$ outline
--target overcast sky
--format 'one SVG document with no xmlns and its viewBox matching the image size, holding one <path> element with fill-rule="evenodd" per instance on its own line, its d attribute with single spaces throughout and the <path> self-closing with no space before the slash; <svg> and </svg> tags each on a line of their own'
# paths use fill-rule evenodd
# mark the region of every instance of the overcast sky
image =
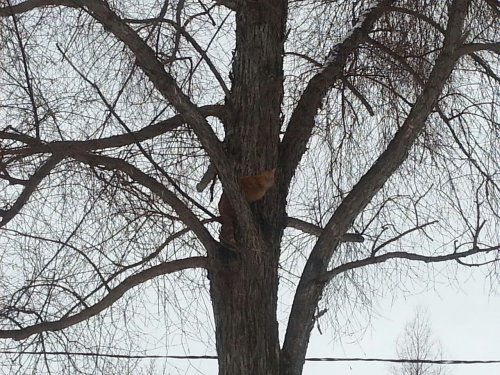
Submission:
<svg viewBox="0 0 500 375">
<path fill-rule="evenodd" d="M 491 291 L 490 286 L 485 280 L 482 270 L 461 269 L 458 279 L 460 289 L 452 287 L 439 287 L 435 290 L 410 296 L 392 301 L 391 297 L 380 302 L 378 308 L 379 316 L 373 316 L 371 325 L 360 342 L 334 342 L 315 330 L 311 341 L 308 355 L 316 357 L 353 357 L 396 358 L 396 340 L 403 331 L 406 323 L 414 317 L 416 309 L 420 307 L 426 309 L 434 337 L 440 340 L 443 348 L 443 359 L 486 360 L 500 360 L 500 298 Z M 389 373 L 390 364 L 380 363 L 342 362 L 343 363 L 325 362 L 319 363 L 307 362 L 304 375 L 334 374 L 343 375 L 380 375 Z M 446 365 L 447 375 L 491 375 L 500 373 L 500 364 L 490 364 L 486 365 Z"/>
<path fill-rule="evenodd" d="M 396 340 L 403 332 L 406 324 L 413 319 L 418 308 L 426 310 L 433 336 L 441 342 L 443 350 L 443 359 L 482 360 L 500 360 L 500 297 L 491 291 L 490 284 L 485 280 L 484 269 L 467 269 L 460 266 L 454 286 L 430 284 L 429 289 L 434 289 L 395 299 L 391 296 L 379 301 L 371 318 L 371 322 L 359 341 L 346 338 L 335 340 L 324 324 L 322 336 L 315 327 L 309 346 L 308 357 L 334 357 L 397 358 L 396 347 Z M 306 362 L 303 375 L 390 375 L 390 363 L 360 362 Z M 167 367 L 172 368 L 171 374 L 192 374 L 217 375 L 216 361 L 212 360 L 169 360 Z M 489 375 L 500 374 L 500 364 L 483 364 L 479 365 L 446 365 L 446 375 Z M 189 354 L 215 354 L 204 352 L 201 347 L 197 348 L 196 344 L 189 347 Z M 172 351 L 167 354 L 187 354 L 182 352 L 176 353 Z"/>
</svg>

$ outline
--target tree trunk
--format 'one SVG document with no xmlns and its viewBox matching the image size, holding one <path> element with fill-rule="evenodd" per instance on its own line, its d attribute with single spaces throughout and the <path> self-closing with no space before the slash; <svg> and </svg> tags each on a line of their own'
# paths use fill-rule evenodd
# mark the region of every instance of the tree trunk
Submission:
<svg viewBox="0 0 500 375">
<path fill-rule="evenodd" d="M 279 373 L 279 339 L 276 312 L 277 308 L 279 247 L 284 225 L 284 199 L 280 200 L 277 188 L 271 188 L 263 199 L 250 205 L 258 230 L 249 230 L 244 223 L 238 223 L 236 230 L 236 252 L 222 249 L 222 257 L 229 254 L 231 259 L 213 259 L 210 275 L 212 297 L 216 329 L 216 345 L 219 358 L 219 375 L 270 375 Z M 287 2 L 283 0 L 250 0 L 240 2 L 236 11 L 236 47 L 234 53 L 231 94 L 227 101 L 231 114 L 225 126 L 225 142 L 228 159 L 232 160 L 240 176 L 256 174 L 277 167 L 281 108 L 283 93 L 283 53 Z"/>
<path fill-rule="evenodd" d="M 276 167 L 278 155 L 279 135 L 281 124 L 280 114 L 283 95 L 283 74 L 284 34 L 286 18 L 286 1 L 280 0 L 254 0 L 243 2 L 236 16 L 236 46 L 234 54 L 232 79 L 231 96 L 227 101 L 232 114 L 232 118 L 227 125 L 225 141 L 229 155 L 241 169 L 242 175 L 252 175 L 264 170 Z"/>
<path fill-rule="evenodd" d="M 236 260 L 229 262 L 213 262 L 219 265 L 211 275 L 211 290 L 216 330 L 216 345 L 219 358 L 219 375 L 266 375 L 279 373 L 279 342 L 277 318 L 276 319 L 278 281 L 276 261 L 272 259 L 270 249 L 245 249 L 245 253 Z"/>
</svg>

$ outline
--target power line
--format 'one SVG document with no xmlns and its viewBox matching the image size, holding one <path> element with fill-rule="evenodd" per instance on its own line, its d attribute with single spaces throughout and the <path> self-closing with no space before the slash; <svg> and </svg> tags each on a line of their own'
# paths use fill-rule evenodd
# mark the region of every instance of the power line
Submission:
<svg viewBox="0 0 500 375">
<path fill-rule="evenodd" d="M 126 359 L 168 359 L 191 360 L 216 360 L 218 356 L 204 355 L 144 355 L 122 354 L 87 352 L 48 351 L 15 351 L 1 350 L 0 354 L 17 355 L 58 355 L 71 356 L 100 357 Z M 330 362 L 380 362 L 403 363 L 413 363 L 451 365 L 491 364 L 500 364 L 500 360 L 465 360 L 445 359 L 437 360 L 415 359 L 374 358 L 344 357 L 345 358 L 333 357 L 326 357 L 322 358 L 314 357 L 305 358 L 306 361 L 312 361 L 317 362 L 321 361 Z"/>
<path fill-rule="evenodd" d="M 339 362 L 381 362 L 404 363 L 411 363 L 434 364 L 452 365 L 469 364 L 500 364 L 500 360 L 458 360 L 446 359 L 436 360 L 414 359 L 405 359 L 383 358 L 327 358 L 318 358 L 312 357 L 310 358 L 306 358 L 306 361 L 316 361 Z"/>
</svg>

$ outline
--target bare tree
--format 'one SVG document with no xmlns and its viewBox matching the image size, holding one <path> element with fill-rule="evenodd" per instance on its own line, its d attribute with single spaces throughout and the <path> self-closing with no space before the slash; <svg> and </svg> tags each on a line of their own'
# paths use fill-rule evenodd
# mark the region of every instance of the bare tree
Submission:
<svg viewBox="0 0 500 375">
<path fill-rule="evenodd" d="M 350 307 L 355 312 L 376 291 L 396 283 L 401 274 L 426 274 L 417 264 L 455 261 L 464 266 L 484 265 L 495 278 L 499 249 L 499 188 L 498 55 L 498 3 L 490 0 L 302 0 L 193 0 L 149 1 L 2 0 L 0 10 L 0 113 L 3 124 L 0 133 L 1 222 L 0 281 L 0 338 L 7 349 L 114 351 L 133 353 L 168 344 L 172 336 L 198 339 L 216 347 L 220 374 L 301 374 L 312 328 L 320 318 L 329 316 L 334 328 L 341 326 L 338 312 Z M 85 373 L 135 372 L 137 368 L 95 358 L 62 360 L 47 356 L 19 358 L 12 368 Z M 276 167 L 275 183 L 262 199 L 249 205 L 240 192 L 239 177 L 256 175 Z M 231 248 L 220 245 L 217 205 L 222 190 L 237 218 Z M 281 344 L 278 329 L 279 287 L 294 292 Z"/>
<path fill-rule="evenodd" d="M 403 334 L 397 339 L 397 352 L 400 359 L 410 359 L 419 361 L 426 360 L 433 360 L 442 359 L 442 346 L 440 341 L 433 336 L 431 327 L 429 321 L 428 313 L 420 308 L 415 313 L 413 319 L 406 324 Z M 443 366 L 439 365 L 422 362 L 414 362 L 410 363 L 404 363 L 391 369 L 391 373 L 395 375 L 444 375 L 446 372 Z"/>
</svg>

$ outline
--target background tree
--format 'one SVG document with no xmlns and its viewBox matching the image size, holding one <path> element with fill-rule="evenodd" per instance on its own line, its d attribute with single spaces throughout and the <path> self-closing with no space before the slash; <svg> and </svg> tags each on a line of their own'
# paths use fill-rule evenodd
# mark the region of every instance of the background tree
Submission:
<svg viewBox="0 0 500 375">
<path fill-rule="evenodd" d="M 397 353 L 399 358 L 403 359 L 426 360 L 435 360 L 442 359 L 442 346 L 439 340 L 433 336 L 427 311 L 421 309 L 417 309 L 413 318 L 406 324 L 403 334 L 397 339 Z M 440 365 L 425 363 L 403 363 L 400 365 L 392 367 L 391 373 L 395 375 L 446 375 L 444 367 Z"/>
<path fill-rule="evenodd" d="M 499 245 L 499 159 L 497 2 L 488 0 L 381 0 L 375 1 L 195 0 L 155 1 L 4 0 L 1 4 L 0 111 L 2 120 L 0 176 L 1 186 L 0 338 L 7 349 L 140 351 L 168 344 L 174 335 L 201 337 L 217 347 L 219 374 L 301 374 L 312 327 L 322 315 L 340 326 L 337 313 L 350 306 L 355 312 L 371 292 L 396 283 L 398 271 L 426 272 L 415 264 L 458 260 L 463 265 L 486 264 L 494 277 Z M 135 372 L 135 365 L 92 358 L 66 361 L 42 356 L 12 362 L 13 367 L 94 373 Z M 219 245 L 216 203 L 223 188 L 237 215 L 236 244 L 231 252 Z M 256 174 L 276 167 L 276 182 L 263 199 L 249 205 L 240 194 L 237 177 Z M 281 345 L 278 330 L 278 286 L 294 292 L 293 304 L 285 313 Z M 203 324 L 212 309 L 214 326 Z M 210 184 L 213 170 L 222 184 Z M 391 260 L 390 267 L 369 267 Z"/>
</svg>

